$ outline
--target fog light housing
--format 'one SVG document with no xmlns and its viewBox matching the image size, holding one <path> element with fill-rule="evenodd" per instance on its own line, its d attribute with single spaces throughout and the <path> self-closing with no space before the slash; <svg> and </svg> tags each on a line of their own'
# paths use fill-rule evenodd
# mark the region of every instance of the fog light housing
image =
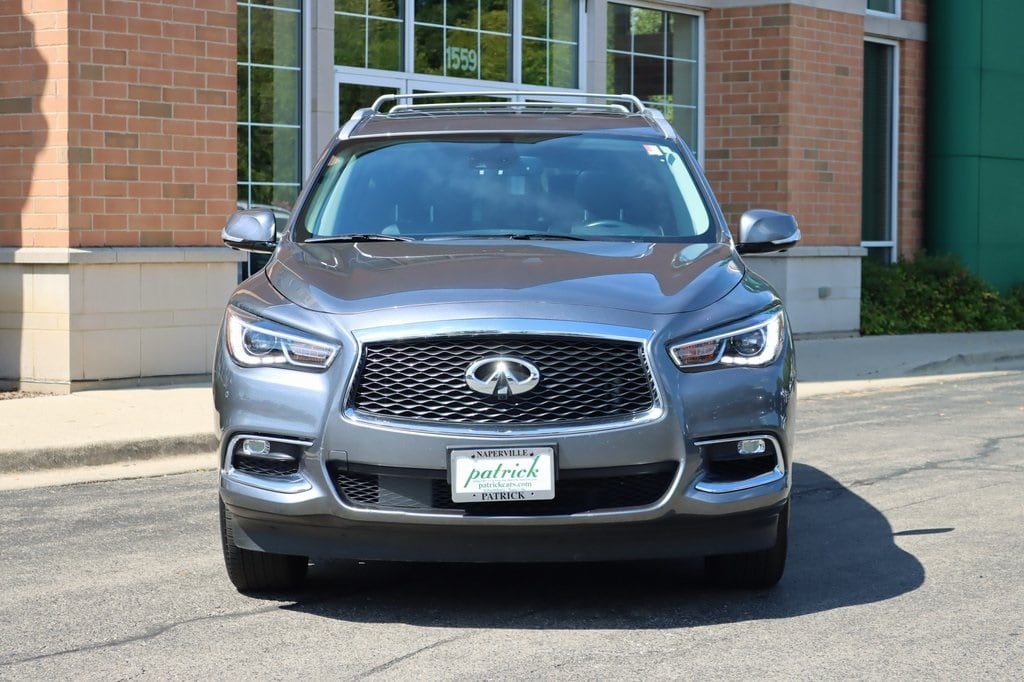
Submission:
<svg viewBox="0 0 1024 682">
<path fill-rule="evenodd" d="M 271 452 L 270 441 L 263 439 L 259 439 L 247 438 L 242 441 L 240 454 L 245 456 L 262 457 L 268 457 Z"/>
<path fill-rule="evenodd" d="M 714 440 L 699 441 L 695 443 L 700 449 L 705 474 L 697 486 L 698 491 L 719 493 L 740 490 L 777 481 L 785 475 L 785 464 L 779 442 L 774 436 L 757 434 L 722 438 Z"/>
<path fill-rule="evenodd" d="M 737 454 L 744 457 L 761 455 L 765 453 L 767 448 L 764 439 L 757 438 L 755 439 L 746 439 L 737 441 L 736 448 Z"/>
<path fill-rule="evenodd" d="M 231 470 L 242 473 L 266 477 L 287 478 L 298 474 L 303 454 L 303 449 L 309 446 L 308 442 L 273 436 L 250 434 L 236 436 L 229 445 L 229 462 Z"/>
</svg>

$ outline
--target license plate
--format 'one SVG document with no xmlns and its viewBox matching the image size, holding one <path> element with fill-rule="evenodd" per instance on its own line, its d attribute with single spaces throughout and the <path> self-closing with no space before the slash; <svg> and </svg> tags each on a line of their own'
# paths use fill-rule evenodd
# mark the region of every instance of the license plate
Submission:
<svg viewBox="0 0 1024 682">
<path fill-rule="evenodd" d="M 452 498 L 453 502 L 497 502 L 553 499 L 555 494 L 554 486 L 555 454 L 553 447 L 522 447 L 518 448 L 462 448 L 450 450 L 450 463 Z"/>
</svg>

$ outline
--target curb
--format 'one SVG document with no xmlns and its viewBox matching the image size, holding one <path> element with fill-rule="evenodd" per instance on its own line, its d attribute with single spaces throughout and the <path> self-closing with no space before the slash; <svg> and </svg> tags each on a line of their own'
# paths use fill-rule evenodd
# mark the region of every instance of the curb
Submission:
<svg viewBox="0 0 1024 682">
<path fill-rule="evenodd" d="M 1019 368 L 1020 363 L 1024 363 L 1024 350 L 1018 353 L 994 352 L 985 352 L 973 354 L 957 354 L 944 360 L 923 364 L 912 369 L 910 374 L 915 376 L 925 374 L 946 374 L 958 371 L 977 371 L 1009 369 Z"/>
<path fill-rule="evenodd" d="M 42 448 L 4 452 L 0 452 L 0 475 L 26 473 L 74 467 L 93 466 L 122 463 L 128 461 L 141 461 L 171 456 L 216 453 L 219 447 L 219 440 L 213 434 L 204 433 L 129 441 L 121 440 L 97 442 L 62 448 Z"/>
</svg>

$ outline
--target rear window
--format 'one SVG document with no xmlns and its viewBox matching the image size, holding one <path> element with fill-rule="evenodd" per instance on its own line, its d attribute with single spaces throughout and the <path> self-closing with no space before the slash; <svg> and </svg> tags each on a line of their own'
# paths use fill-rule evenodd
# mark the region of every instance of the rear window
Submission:
<svg viewBox="0 0 1024 682">
<path fill-rule="evenodd" d="M 659 240 L 714 241 L 711 218 L 685 162 L 674 148 L 661 142 L 609 136 L 551 135 L 523 139 L 420 139 L 361 141 L 346 146 L 331 159 L 315 187 L 297 227 L 299 240 L 354 234 L 383 234 L 425 239 L 434 238 L 545 233 L 577 237 Z"/>
</svg>

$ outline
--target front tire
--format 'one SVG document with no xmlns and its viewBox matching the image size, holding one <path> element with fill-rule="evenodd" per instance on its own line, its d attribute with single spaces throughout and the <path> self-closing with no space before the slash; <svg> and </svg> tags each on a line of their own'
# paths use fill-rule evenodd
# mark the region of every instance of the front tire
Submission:
<svg viewBox="0 0 1024 682">
<path fill-rule="evenodd" d="M 219 503 L 221 538 L 225 565 L 229 578 L 239 592 L 267 592 L 292 590 L 300 587 L 304 580 L 308 569 L 308 557 L 275 554 L 249 550 L 238 547 L 234 541 L 234 516 L 221 499 Z"/>
<path fill-rule="evenodd" d="M 712 582 L 722 587 L 748 589 L 767 589 L 776 585 L 784 574 L 787 552 L 790 503 L 788 499 L 778 517 L 776 540 L 772 546 L 763 550 L 733 554 L 709 556 L 705 558 L 705 574 Z"/>
</svg>

